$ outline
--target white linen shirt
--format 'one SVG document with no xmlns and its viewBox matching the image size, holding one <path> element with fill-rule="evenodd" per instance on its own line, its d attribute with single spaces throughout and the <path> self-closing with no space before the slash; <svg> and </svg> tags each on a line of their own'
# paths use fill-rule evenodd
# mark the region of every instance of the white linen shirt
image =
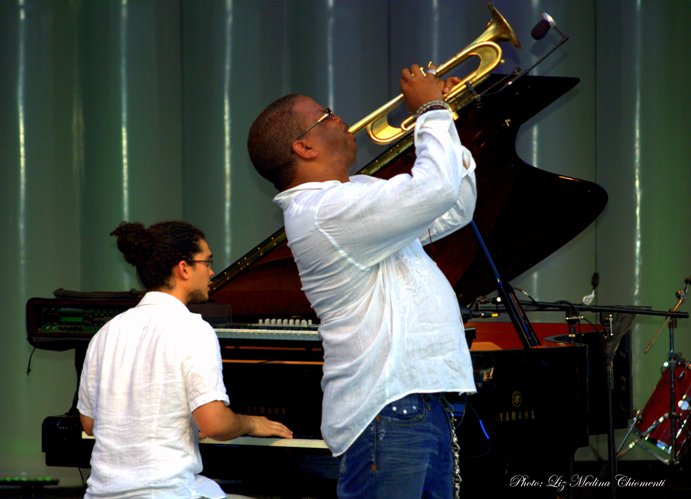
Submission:
<svg viewBox="0 0 691 499">
<path fill-rule="evenodd" d="M 95 443 L 91 457 L 91 470 L 86 497 L 128 498 L 132 497 L 167 498 L 226 497 L 217 483 L 198 474 L 202 469 L 196 427 L 190 413 L 201 405 L 218 400 L 229 403 L 223 380 L 220 350 L 217 337 L 211 326 L 172 295 L 159 292 L 147 292 L 137 306 L 111 319 L 92 339 L 88 348 L 80 380 L 78 409 L 81 414 L 93 418 Z"/>
<path fill-rule="evenodd" d="M 387 180 L 361 175 L 352 176 L 349 182 L 329 181 L 303 184 L 278 194 L 273 200 L 283 209 L 288 242 L 299 270 L 303 290 L 320 320 L 319 332 L 324 346 L 322 436 L 336 457 L 345 451 L 385 405 L 410 393 L 475 392 L 470 355 L 465 338 L 460 309 L 453 289 L 433 260 L 425 253 L 422 243 L 442 237 L 471 222 L 476 200 L 475 164 L 470 152 L 461 145 L 454 123 L 448 110 L 425 112 L 417 121 L 414 134 L 417 159 L 410 174 L 401 174 Z"/>
</svg>

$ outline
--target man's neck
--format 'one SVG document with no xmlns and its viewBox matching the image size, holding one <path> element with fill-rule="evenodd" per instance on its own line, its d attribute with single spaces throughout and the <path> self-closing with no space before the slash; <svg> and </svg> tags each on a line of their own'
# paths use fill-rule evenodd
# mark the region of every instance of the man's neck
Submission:
<svg viewBox="0 0 691 499">
<path fill-rule="evenodd" d="M 286 190 L 302 184 L 313 182 L 324 182 L 333 181 L 348 182 L 349 178 L 346 168 L 340 174 L 332 165 L 324 166 L 317 163 L 311 163 L 303 162 L 298 165 L 294 179 L 286 189 Z"/>
<path fill-rule="evenodd" d="M 176 298 L 180 301 L 186 306 L 189 302 L 190 298 L 188 293 L 186 293 L 178 287 L 172 288 L 162 288 L 151 290 L 163 293 L 168 294 Z"/>
</svg>

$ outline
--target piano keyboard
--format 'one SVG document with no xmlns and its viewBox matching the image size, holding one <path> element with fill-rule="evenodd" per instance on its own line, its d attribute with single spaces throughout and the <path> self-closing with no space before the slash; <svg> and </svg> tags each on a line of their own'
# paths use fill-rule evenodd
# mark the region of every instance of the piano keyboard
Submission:
<svg viewBox="0 0 691 499">
<path fill-rule="evenodd" d="M 256 324 L 245 324 L 232 327 L 226 327 L 214 328 L 219 339 L 293 340 L 310 341 L 319 342 L 320 338 L 318 334 L 318 326 L 306 321 L 279 321 L 267 319 Z"/>
<path fill-rule="evenodd" d="M 209 438 L 199 440 L 200 445 L 218 445 L 229 446 L 233 445 L 242 446 L 253 446 L 283 448 L 299 448 L 322 449 L 329 449 L 322 439 L 316 439 L 298 438 L 288 439 L 264 437 L 242 436 L 231 440 L 225 441 L 221 441 Z M 92 440 L 95 438 L 82 431 L 82 439 L 88 440 Z"/>
<path fill-rule="evenodd" d="M 329 449 L 324 441 L 320 439 L 297 438 L 289 439 L 262 437 L 243 436 L 227 441 L 218 441 L 213 439 L 207 438 L 200 440 L 200 444 L 229 445 L 252 446 L 291 448 L 301 448 L 324 449 Z"/>
</svg>

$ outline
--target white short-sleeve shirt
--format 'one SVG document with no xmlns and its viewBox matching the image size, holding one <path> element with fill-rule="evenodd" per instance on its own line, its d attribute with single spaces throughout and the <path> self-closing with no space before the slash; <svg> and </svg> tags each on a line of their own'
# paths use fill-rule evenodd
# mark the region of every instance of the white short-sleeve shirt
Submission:
<svg viewBox="0 0 691 499">
<path fill-rule="evenodd" d="M 173 296 L 162 292 L 148 292 L 137 306 L 112 319 L 92 338 L 87 351 L 80 380 L 78 409 L 81 414 L 93 418 L 95 443 L 91 458 L 91 468 L 86 497 L 133 497 L 162 498 L 225 497 L 225 492 L 213 481 L 198 475 L 202 468 L 196 429 L 191 413 L 199 406 L 217 400 L 229 403 L 223 380 L 220 350 L 217 337 L 212 327 L 197 314 L 192 314 L 183 303 Z"/>
</svg>

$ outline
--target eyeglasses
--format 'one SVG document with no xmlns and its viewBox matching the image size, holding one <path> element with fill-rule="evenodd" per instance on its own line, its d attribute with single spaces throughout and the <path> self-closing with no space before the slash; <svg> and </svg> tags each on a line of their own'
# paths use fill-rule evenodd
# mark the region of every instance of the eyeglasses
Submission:
<svg viewBox="0 0 691 499">
<path fill-rule="evenodd" d="M 209 259 L 207 260 L 187 260 L 188 263 L 203 263 L 207 265 L 208 267 L 212 267 L 213 265 L 213 259 Z"/>
<path fill-rule="evenodd" d="M 306 128 L 303 132 L 298 135 L 295 139 L 296 140 L 300 139 L 312 129 L 327 120 L 334 118 L 335 116 L 330 108 L 325 108 L 325 111 L 323 115 L 313 123 Z"/>
</svg>

